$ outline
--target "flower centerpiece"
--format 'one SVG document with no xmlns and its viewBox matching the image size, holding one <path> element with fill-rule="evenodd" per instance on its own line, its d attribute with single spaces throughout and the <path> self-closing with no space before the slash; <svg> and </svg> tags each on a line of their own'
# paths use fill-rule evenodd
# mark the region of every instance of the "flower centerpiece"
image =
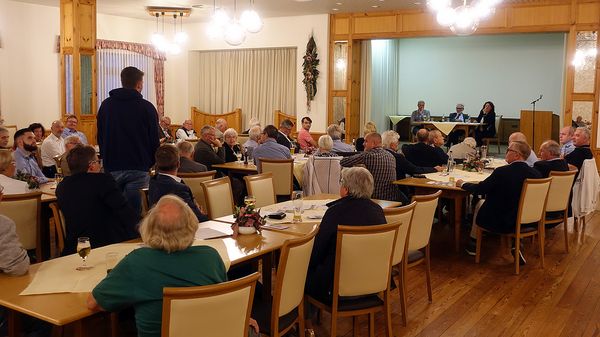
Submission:
<svg viewBox="0 0 600 337">
<path fill-rule="evenodd" d="M 261 217 L 260 213 L 260 209 L 256 210 L 254 203 L 252 203 L 242 207 L 236 207 L 236 210 L 234 214 L 235 222 L 231 225 L 234 232 L 234 238 L 238 234 L 252 234 L 258 231 L 260 234 L 261 226 L 266 224 L 266 217 Z"/>
<path fill-rule="evenodd" d="M 15 179 L 26 182 L 28 186 L 29 189 L 37 189 L 40 187 L 40 183 L 37 177 L 32 175 L 29 173 L 21 171 L 22 170 L 17 170 L 16 174 L 15 175 Z"/>
<path fill-rule="evenodd" d="M 478 154 L 474 156 L 470 156 L 464 161 L 463 165 L 463 169 L 464 171 L 475 172 L 482 172 L 485 166 L 485 162 L 481 159 L 479 155 Z"/>
</svg>

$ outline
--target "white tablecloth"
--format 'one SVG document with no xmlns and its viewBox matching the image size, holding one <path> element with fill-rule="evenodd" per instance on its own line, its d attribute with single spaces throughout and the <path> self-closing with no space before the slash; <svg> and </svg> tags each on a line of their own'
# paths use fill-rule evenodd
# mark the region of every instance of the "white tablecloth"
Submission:
<svg viewBox="0 0 600 337">
<path fill-rule="evenodd" d="M 449 177 L 453 177 L 457 180 L 462 180 L 466 182 L 480 182 L 484 180 L 491 174 L 487 172 L 480 172 L 482 173 L 465 171 L 460 169 L 456 169 L 448 175 L 444 172 L 429 173 L 424 176 L 429 179 L 438 182 L 449 183 Z"/>
</svg>

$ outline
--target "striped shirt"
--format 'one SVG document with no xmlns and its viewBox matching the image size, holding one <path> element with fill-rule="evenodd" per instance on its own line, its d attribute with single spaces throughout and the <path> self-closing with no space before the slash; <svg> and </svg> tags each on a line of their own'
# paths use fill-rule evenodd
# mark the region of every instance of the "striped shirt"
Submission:
<svg viewBox="0 0 600 337">
<path fill-rule="evenodd" d="M 395 157 L 385 149 L 378 147 L 358 154 L 353 156 L 343 158 L 341 161 L 341 166 L 346 167 L 351 167 L 357 165 L 363 165 L 372 173 L 374 180 L 374 189 L 372 198 L 377 199 L 396 201 L 400 199 L 399 190 L 397 186 L 392 184 L 396 179 L 396 164 Z"/>
</svg>

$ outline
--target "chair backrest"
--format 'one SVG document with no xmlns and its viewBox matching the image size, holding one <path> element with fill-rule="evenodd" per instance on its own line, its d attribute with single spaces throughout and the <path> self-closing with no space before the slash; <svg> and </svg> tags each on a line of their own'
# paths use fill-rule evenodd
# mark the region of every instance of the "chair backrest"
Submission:
<svg viewBox="0 0 600 337">
<path fill-rule="evenodd" d="M 194 173 L 178 173 L 178 177 L 182 178 L 183 181 L 191 190 L 195 200 L 205 209 L 207 207 L 206 203 L 206 199 L 200 182 L 211 180 L 215 178 L 216 170 L 212 170 L 210 171 Z"/>
<path fill-rule="evenodd" d="M 355 296 L 378 293 L 389 288 L 393 254 L 399 223 L 392 224 L 369 226 L 338 226 L 336 246 L 336 256 L 334 278 L 334 306 L 337 305 L 337 296 Z"/>
<path fill-rule="evenodd" d="M 41 226 L 41 191 L 22 194 L 4 195 L 0 207 L 0 214 L 4 215 L 13 220 L 16 225 L 16 232 L 24 248 L 28 250 L 32 249 L 36 249 L 38 261 L 41 260 L 40 232 Z"/>
<path fill-rule="evenodd" d="M 329 194 L 335 194 L 339 193 L 340 186 L 341 168 L 340 160 L 344 157 L 323 157 L 311 156 L 306 163 L 303 170 L 303 190 L 306 195 L 318 194 L 322 193 Z"/>
<path fill-rule="evenodd" d="M 545 211 L 547 212 L 560 211 L 567 209 L 570 195 L 575 176 L 577 172 L 573 170 L 564 172 L 556 171 L 551 171 L 550 175 L 552 178 Z"/>
<path fill-rule="evenodd" d="M 500 133 L 500 130 L 502 123 L 501 123 L 503 115 L 499 115 L 495 117 L 495 121 L 496 137 L 499 137 Z"/>
<path fill-rule="evenodd" d="M 519 205 L 517 220 L 517 230 L 520 230 L 520 224 L 524 224 L 537 222 L 543 219 L 546 207 L 546 203 L 551 183 L 552 177 L 540 179 L 526 179 L 523 185 Z"/>
<path fill-rule="evenodd" d="M 410 228 L 408 250 L 414 250 L 426 247 L 429 243 L 433 219 L 441 192 L 440 190 L 435 193 L 428 195 L 417 195 L 413 196 L 412 201 L 416 201 L 417 203 L 414 210 Z"/>
<path fill-rule="evenodd" d="M 278 318 L 287 314 L 300 305 L 303 299 L 306 276 L 314 242 L 314 238 L 319 228 L 315 228 L 312 232 L 305 236 L 297 239 L 286 240 L 282 248 L 277 273 L 277 277 L 273 299 L 273 306 L 271 316 L 272 331 L 278 328 Z"/>
<path fill-rule="evenodd" d="M 393 208 L 383 208 L 387 223 L 391 223 L 400 222 L 396 244 L 394 250 L 393 265 L 396 265 L 400 263 L 405 255 L 408 246 L 407 245 L 409 238 L 409 231 L 415 207 L 417 203 L 414 201 L 410 204 L 405 206 Z"/>
<path fill-rule="evenodd" d="M 247 332 L 256 282 L 260 276 L 257 272 L 248 276 L 232 281 L 213 285 L 193 287 L 173 288 L 163 288 L 162 337 L 184 337 L 201 335 L 206 336 L 247 336 Z"/>
<path fill-rule="evenodd" d="M 49 204 L 49 206 L 52 212 L 56 235 L 57 247 L 59 254 L 63 251 L 64 247 L 64 243 L 66 235 L 66 229 L 65 225 L 66 223 L 62 212 L 59 207 L 57 202 L 53 202 Z"/>
<path fill-rule="evenodd" d="M 274 188 L 272 173 L 270 172 L 260 174 L 243 176 L 245 181 L 248 194 L 254 196 L 256 200 L 255 206 L 258 208 L 265 206 L 272 205 L 276 203 L 275 189 Z"/>
<path fill-rule="evenodd" d="M 281 159 L 259 158 L 259 165 L 262 166 L 258 168 L 258 172 L 271 172 L 273 175 L 273 180 L 275 188 L 275 195 L 286 195 L 290 196 L 293 191 L 293 169 L 294 159 Z"/>
<path fill-rule="evenodd" d="M 144 217 L 145 217 L 148 212 L 150 207 L 149 204 L 148 192 L 148 188 L 143 188 L 139 190 L 141 199 L 141 216 Z"/>
<path fill-rule="evenodd" d="M 201 182 L 206 201 L 208 215 L 209 219 L 213 219 L 232 214 L 234 213 L 234 205 L 231 184 L 229 177 L 215 179 Z"/>
</svg>

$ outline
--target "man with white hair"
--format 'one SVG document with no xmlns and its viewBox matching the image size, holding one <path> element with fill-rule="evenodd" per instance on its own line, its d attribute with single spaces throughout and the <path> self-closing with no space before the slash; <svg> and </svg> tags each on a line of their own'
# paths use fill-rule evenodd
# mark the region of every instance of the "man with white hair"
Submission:
<svg viewBox="0 0 600 337">
<path fill-rule="evenodd" d="M 165 143 L 165 142 L 169 143 L 174 141 L 174 139 L 172 135 L 170 130 L 171 120 L 168 116 L 164 116 L 159 119 L 159 128 L 158 132 L 160 141 L 161 143 Z"/>
<path fill-rule="evenodd" d="M 575 131 L 573 137 L 573 141 L 575 148 L 571 153 L 565 156 L 567 163 L 575 167 L 580 171 L 583 164 L 584 160 L 593 158 L 593 155 L 590 149 L 590 130 L 586 127 L 578 127 Z"/>
<path fill-rule="evenodd" d="M 180 159 L 180 166 L 178 172 L 181 173 L 192 173 L 203 172 L 207 171 L 207 167 L 204 165 L 193 160 L 194 152 L 194 148 L 193 144 L 187 141 L 183 141 L 176 144 L 179 151 Z"/>
<path fill-rule="evenodd" d="M 327 129 L 327 134 L 332 138 L 333 142 L 333 146 L 332 151 L 335 152 L 353 152 L 354 150 L 351 145 L 341 141 L 342 134 L 342 130 L 340 126 L 336 124 L 330 124 Z"/>
<path fill-rule="evenodd" d="M 559 139 L 561 146 L 561 156 L 563 157 L 569 154 L 575 149 L 575 145 L 573 143 L 573 137 L 575 129 L 576 128 L 574 128 L 570 126 L 566 126 L 561 129 L 559 133 Z"/>
<path fill-rule="evenodd" d="M 228 128 L 228 124 L 226 120 L 222 118 L 219 118 L 215 123 L 215 137 L 222 143 L 224 142 L 224 138 L 223 134 Z"/>
<path fill-rule="evenodd" d="M 52 121 L 51 134 L 43 140 L 41 147 L 42 171 L 46 177 L 53 178 L 57 172 L 56 162 L 55 162 L 54 158 L 62 155 L 65 151 L 65 147 L 64 140 L 62 136 L 64 127 L 63 123 L 59 120 Z"/>
<path fill-rule="evenodd" d="M 454 122 L 463 123 L 469 121 L 469 116 L 464 113 L 464 105 L 459 102 L 456 106 L 456 112 L 450 113 L 448 118 L 449 122 Z M 449 146 L 453 144 L 458 144 L 461 137 L 465 136 L 464 130 L 455 130 L 457 131 L 452 131 L 448 134 L 448 138 L 447 145 Z"/>
<path fill-rule="evenodd" d="M 534 168 L 539 171 L 544 178 L 549 177 L 551 171 L 568 171 L 569 169 L 568 165 L 565 159 L 560 157 L 560 145 L 553 140 L 548 140 L 541 144 L 539 152 L 540 156 L 540 160 L 534 163 Z"/>
<path fill-rule="evenodd" d="M 184 140 L 188 140 L 192 139 L 193 140 L 197 139 L 197 137 L 194 128 L 193 130 L 193 125 L 192 120 L 189 120 L 189 119 L 184 121 L 181 128 L 177 130 L 176 135 L 176 139 L 177 137 L 178 141 Z"/>
<path fill-rule="evenodd" d="M 399 137 L 398 132 L 391 130 L 389 130 L 382 133 L 382 144 L 383 148 L 390 152 L 395 157 L 396 169 L 396 177 L 398 180 L 405 179 L 407 174 L 411 175 L 437 172 L 443 170 L 443 166 L 427 167 L 423 167 L 417 166 L 408 161 L 402 153 L 398 153 Z M 406 194 L 408 191 L 407 189 L 402 192 Z"/>
<path fill-rule="evenodd" d="M 466 137 L 462 142 L 454 145 L 450 148 L 448 153 L 451 153 L 454 159 L 464 160 L 469 156 L 475 155 L 477 151 L 476 150 L 476 140 L 472 137 Z"/>
<path fill-rule="evenodd" d="M 259 125 L 255 125 L 250 128 L 248 132 L 249 138 L 243 145 L 244 148 L 247 156 L 252 157 L 253 155 L 254 150 L 259 146 L 259 142 L 262 131 L 261 127 Z"/>
<path fill-rule="evenodd" d="M 527 139 L 525 135 L 523 133 L 519 132 L 513 132 L 509 137 L 509 144 L 516 141 L 527 143 Z M 531 167 L 533 167 L 534 163 L 539 160 L 538 159 L 534 151 L 530 151 L 530 155 L 529 156 L 526 160 L 527 164 Z"/>
</svg>

